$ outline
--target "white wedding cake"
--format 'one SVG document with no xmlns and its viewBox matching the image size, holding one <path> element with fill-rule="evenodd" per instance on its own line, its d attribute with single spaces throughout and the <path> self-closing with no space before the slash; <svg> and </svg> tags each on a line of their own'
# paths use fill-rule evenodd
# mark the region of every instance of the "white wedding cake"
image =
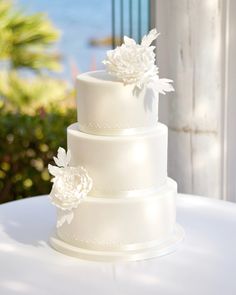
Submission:
<svg viewBox="0 0 236 295">
<path fill-rule="evenodd" d="M 58 154 L 54 159 L 57 166 L 49 165 L 49 171 L 54 177 L 52 190 L 50 194 L 52 202 L 57 208 L 57 222 L 56 231 L 50 240 L 51 245 L 57 250 L 65 254 L 85 259 L 107 261 L 138 260 L 162 255 L 174 250 L 176 243 L 182 239 L 183 231 L 176 223 L 176 207 L 175 202 L 177 191 L 176 182 L 167 177 L 167 144 L 168 130 L 166 126 L 158 122 L 158 94 L 173 90 L 171 80 L 158 78 L 158 69 L 155 62 L 154 46 L 150 46 L 153 40 L 158 36 L 155 28 L 148 35 L 143 37 L 141 44 L 137 44 L 133 39 L 124 36 L 124 44 L 113 50 L 108 51 L 107 58 L 104 62 L 107 70 L 90 72 L 82 74 L 77 77 L 77 87 L 78 93 L 77 102 L 78 122 L 68 127 L 67 132 L 68 152 L 59 147 Z"/>
</svg>

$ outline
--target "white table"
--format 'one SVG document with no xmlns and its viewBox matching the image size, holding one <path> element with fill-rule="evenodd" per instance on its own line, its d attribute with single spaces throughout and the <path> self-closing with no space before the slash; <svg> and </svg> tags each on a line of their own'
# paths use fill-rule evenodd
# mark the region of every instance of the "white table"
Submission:
<svg viewBox="0 0 236 295">
<path fill-rule="evenodd" d="M 185 240 L 179 246 L 177 252 L 158 258 L 144 261 L 119 263 L 114 264 L 83 261 L 75 258 L 65 256 L 52 249 L 47 242 L 53 227 L 55 212 L 53 207 L 46 196 L 33 198 L 6 204 L 0 206 L 0 295 L 14 294 L 47 295 L 70 295 L 105 294 L 114 295 L 118 294 L 125 295 L 153 294 L 158 295 L 218 295 L 236 295 L 236 204 L 199 197 L 179 195 L 177 205 L 178 222 L 184 227 L 186 234 Z"/>
</svg>

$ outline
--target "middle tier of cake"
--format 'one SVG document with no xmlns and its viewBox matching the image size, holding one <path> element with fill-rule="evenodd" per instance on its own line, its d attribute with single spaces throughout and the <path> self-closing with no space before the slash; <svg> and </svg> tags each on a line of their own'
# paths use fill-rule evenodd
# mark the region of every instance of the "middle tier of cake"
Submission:
<svg viewBox="0 0 236 295">
<path fill-rule="evenodd" d="M 98 196 L 117 197 L 126 195 L 131 197 L 142 194 L 146 195 L 153 194 L 164 184 L 167 178 L 167 142 L 168 130 L 165 125 L 158 123 L 156 129 L 146 133 L 128 136 L 102 136 L 87 134 L 80 131 L 78 122 L 68 127 L 67 132 L 67 138 L 68 148 L 71 153 L 71 166 L 83 166 L 87 171 L 93 181 L 93 186 L 90 196 Z"/>
</svg>

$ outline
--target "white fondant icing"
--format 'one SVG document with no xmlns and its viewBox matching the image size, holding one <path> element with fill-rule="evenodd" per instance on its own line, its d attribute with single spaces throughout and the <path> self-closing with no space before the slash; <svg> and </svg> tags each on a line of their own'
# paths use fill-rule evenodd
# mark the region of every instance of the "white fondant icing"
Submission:
<svg viewBox="0 0 236 295">
<path fill-rule="evenodd" d="M 83 259 L 94 261 L 110 262 L 133 261 L 148 259 L 161 256 L 166 255 L 172 252 L 176 251 L 178 245 L 183 239 L 185 235 L 184 231 L 180 225 L 176 224 L 174 228 L 173 234 L 166 240 L 161 243 L 156 244 L 154 243 L 144 243 L 142 248 L 134 249 L 136 248 L 122 248 L 118 250 L 103 251 L 99 250 L 91 250 L 77 247 L 70 244 L 61 240 L 56 234 L 52 235 L 50 239 L 50 243 L 53 248 L 62 253 L 68 255 L 78 258 Z"/>
<path fill-rule="evenodd" d="M 96 71 L 82 74 L 77 77 L 77 105 L 78 121 L 80 130 L 90 134 L 109 135 L 114 135 L 116 130 L 118 133 L 120 130 L 134 128 L 141 128 L 136 132 L 143 132 L 143 129 L 156 126 L 158 121 L 158 97 L 156 97 L 151 89 L 135 90 L 134 85 L 125 85 L 121 82 L 113 78 L 104 71 Z"/>
<path fill-rule="evenodd" d="M 104 251 L 110 251 L 138 249 L 147 248 L 162 243 L 170 238 L 173 233 L 175 225 L 175 201 L 177 186 L 173 180 L 168 179 L 166 184 L 159 193 L 151 196 L 142 195 L 134 198 L 122 198 L 116 199 L 112 198 L 103 198 L 87 197 L 74 211 L 74 217 L 70 224 L 65 223 L 57 230 L 57 234 L 60 239 L 71 245 L 84 249 Z"/>
<path fill-rule="evenodd" d="M 146 195 L 150 189 L 152 191 L 163 185 L 166 180 L 167 174 L 167 127 L 159 122 L 155 130 L 148 133 L 129 136 L 100 136 L 83 133 L 78 130 L 78 124 L 73 124 L 67 128 L 67 136 L 68 148 L 71 152 L 71 166 L 81 166 L 85 167 L 93 181 L 93 186 L 90 195 L 99 195 L 107 192 L 111 197 L 116 195 L 123 191 L 132 191 L 143 190 Z"/>
</svg>

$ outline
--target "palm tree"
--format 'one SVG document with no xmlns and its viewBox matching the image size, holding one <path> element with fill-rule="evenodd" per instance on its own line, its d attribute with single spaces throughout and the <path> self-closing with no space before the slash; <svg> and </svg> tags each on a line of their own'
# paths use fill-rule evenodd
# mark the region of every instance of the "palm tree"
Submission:
<svg viewBox="0 0 236 295">
<path fill-rule="evenodd" d="M 60 98 L 65 94 L 65 83 L 49 77 L 47 72 L 60 70 L 60 56 L 53 47 L 59 37 L 59 33 L 53 26 L 44 13 L 38 13 L 30 15 L 25 15 L 22 10 L 15 9 L 12 2 L 8 0 L 2 0 L 0 3 L 0 63 L 1 67 L 0 74 L 0 96 L 8 106 L 22 110 L 28 110 L 33 109 L 40 104 L 45 104 L 53 99 Z M 31 73 L 25 77 L 25 72 Z"/>
</svg>

